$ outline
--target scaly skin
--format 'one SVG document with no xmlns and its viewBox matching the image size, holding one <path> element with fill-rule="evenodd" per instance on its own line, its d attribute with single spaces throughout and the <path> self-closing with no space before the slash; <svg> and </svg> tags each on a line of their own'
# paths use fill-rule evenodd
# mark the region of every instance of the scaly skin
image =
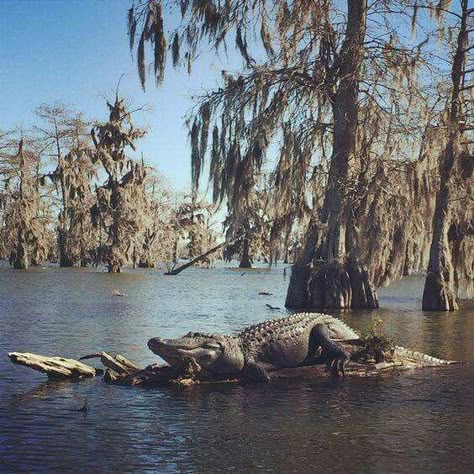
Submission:
<svg viewBox="0 0 474 474">
<path fill-rule="evenodd" d="M 461 363 L 456 361 L 450 360 L 441 359 L 425 354 L 415 351 L 410 350 L 400 346 L 395 346 L 394 351 L 394 355 L 400 357 L 411 359 L 422 364 L 426 364 L 428 366 L 436 366 L 456 364 Z"/>
<path fill-rule="evenodd" d="M 329 365 L 337 372 L 342 371 L 350 356 L 333 340 L 350 340 L 359 338 L 356 332 L 340 320 L 329 315 L 314 313 L 300 313 L 285 317 L 271 320 L 245 328 L 236 337 L 223 335 L 196 333 L 189 333 L 179 339 L 168 339 L 152 338 L 148 343 L 149 348 L 173 366 L 179 366 L 186 359 L 192 359 L 200 368 L 203 376 L 243 376 L 252 380 L 265 382 L 269 380 L 268 371 L 277 369 L 294 367 L 307 363 L 318 354 L 318 349 L 325 355 Z"/>
<path fill-rule="evenodd" d="M 151 338 L 148 343 L 150 349 L 174 367 L 184 367 L 190 360 L 200 375 L 215 377 L 245 377 L 252 380 L 266 382 L 270 379 L 267 372 L 281 368 L 289 368 L 314 363 L 315 359 L 323 360 L 334 373 L 344 372 L 344 367 L 350 357 L 336 341 L 346 341 L 359 339 L 359 335 L 342 321 L 329 315 L 314 313 L 299 313 L 285 317 L 266 321 L 243 329 L 237 336 L 197 333 L 189 333 L 180 338 L 174 339 Z M 407 359 L 411 359 L 424 366 L 437 366 L 455 363 L 455 361 L 444 360 L 396 346 L 393 355 Z"/>
</svg>

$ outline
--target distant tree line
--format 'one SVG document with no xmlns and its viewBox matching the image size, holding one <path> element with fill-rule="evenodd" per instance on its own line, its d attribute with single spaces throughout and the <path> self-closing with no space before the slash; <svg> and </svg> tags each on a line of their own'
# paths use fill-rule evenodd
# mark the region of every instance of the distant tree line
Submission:
<svg viewBox="0 0 474 474">
<path fill-rule="evenodd" d="M 23 269 L 49 261 L 56 262 L 62 267 L 103 265 L 111 272 L 120 272 L 124 266 L 152 267 L 163 264 L 170 269 L 180 257 L 193 257 L 208 250 L 218 236 L 211 226 L 215 207 L 173 192 L 162 176 L 144 161 L 131 159 L 128 152 L 136 149 L 140 138 L 144 136 L 145 131 L 135 127 L 125 101 L 117 96 L 112 104 L 107 102 L 109 117 L 106 122 L 90 122 L 83 115 L 62 104 L 44 104 L 35 109 L 36 124 L 28 130 L 17 130 L 0 133 L 0 258 L 6 259 L 15 269 Z"/>
</svg>

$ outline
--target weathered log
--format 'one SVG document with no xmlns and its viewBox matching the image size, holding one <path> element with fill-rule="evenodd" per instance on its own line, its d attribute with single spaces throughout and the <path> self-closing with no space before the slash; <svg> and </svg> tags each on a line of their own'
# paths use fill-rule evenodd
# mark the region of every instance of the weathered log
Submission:
<svg viewBox="0 0 474 474">
<path fill-rule="evenodd" d="M 83 360 L 93 358 L 100 358 L 103 365 L 108 368 L 120 375 L 122 374 L 126 375 L 140 371 L 141 369 L 132 362 L 120 354 L 112 355 L 106 352 L 102 351 L 103 352 L 83 356 L 78 360 Z"/>
<path fill-rule="evenodd" d="M 235 378 L 231 379 L 219 379 L 199 378 L 199 373 L 196 374 L 194 367 L 184 366 L 178 369 L 165 365 L 151 365 L 140 371 L 132 374 L 114 374 L 110 377 L 105 378 L 106 382 L 119 385 L 149 387 L 180 386 L 186 386 L 198 384 L 209 385 L 209 384 L 238 383 L 243 384 L 248 382 L 244 379 Z M 399 374 L 400 372 L 429 367 L 441 367 L 434 359 L 431 363 L 428 359 L 422 361 L 399 355 L 395 351 L 394 356 L 387 358 L 385 362 L 376 363 L 372 361 L 364 362 L 357 362 L 351 361 L 345 366 L 345 377 L 372 377 Z M 325 378 L 334 377 L 334 373 L 326 368 L 326 364 L 281 369 L 269 372 L 270 382 L 290 380 L 297 380 L 310 381 Z M 358 350 L 358 344 L 351 345 L 343 342 L 344 349 L 352 354 Z"/>
<path fill-rule="evenodd" d="M 152 365 L 139 372 L 134 374 L 121 376 L 115 373 L 113 377 L 106 379 L 106 382 L 119 385 L 128 386 L 153 387 L 176 386 L 186 386 L 198 384 L 205 385 L 226 383 L 241 384 L 248 383 L 245 379 L 234 378 L 230 379 L 196 379 L 178 375 L 174 369 L 169 366 Z M 393 374 L 397 374 L 402 371 L 411 370 L 423 367 L 428 367 L 428 365 L 399 361 L 392 361 L 379 364 L 368 363 L 370 364 L 350 363 L 346 366 L 345 373 L 345 377 L 373 377 Z M 289 380 L 312 381 L 319 379 L 334 377 L 333 373 L 327 369 L 325 365 L 312 365 L 300 367 L 281 369 L 275 371 L 269 372 L 270 383 L 275 382 Z"/>
<path fill-rule="evenodd" d="M 92 367 L 73 359 L 69 359 L 55 356 L 51 357 L 43 356 L 31 353 L 26 353 L 12 352 L 8 354 L 11 361 L 16 364 L 25 366 L 37 371 L 47 374 L 49 378 L 75 378 L 92 377 L 103 374 L 103 370 Z"/>
<path fill-rule="evenodd" d="M 140 368 L 120 354 L 112 355 L 106 352 L 82 356 L 80 360 L 98 357 L 107 369 L 104 376 L 105 383 L 127 386 L 154 387 L 175 386 L 185 386 L 197 384 L 248 383 L 245 379 L 234 378 L 230 379 L 205 378 L 200 375 L 200 368 L 192 359 L 184 360 L 181 367 L 171 367 L 167 365 L 151 365 L 143 369 Z M 371 377 L 395 374 L 404 371 L 428 367 L 441 367 L 439 360 L 428 356 L 423 358 L 417 357 L 418 353 L 404 349 L 397 348 L 388 356 L 384 362 L 375 363 L 372 359 L 364 362 L 351 360 L 345 367 L 345 377 Z M 71 378 L 90 377 L 104 372 L 99 369 L 95 369 L 75 360 L 56 357 L 48 357 L 27 353 L 9 353 L 12 362 L 23 365 L 47 374 L 51 378 Z M 324 364 L 274 370 L 269 373 L 270 382 L 290 380 L 299 380 L 310 381 L 323 378 L 333 377 L 334 373 L 327 368 Z M 356 358 L 355 352 L 360 351 L 361 340 L 340 342 L 344 350 Z M 452 364 L 456 361 L 446 361 Z"/>
</svg>

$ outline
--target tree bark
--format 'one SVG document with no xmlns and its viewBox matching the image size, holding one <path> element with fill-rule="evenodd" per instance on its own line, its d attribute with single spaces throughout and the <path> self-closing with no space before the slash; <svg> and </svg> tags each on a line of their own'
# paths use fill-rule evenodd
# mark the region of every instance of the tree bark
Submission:
<svg viewBox="0 0 474 474">
<path fill-rule="evenodd" d="M 339 83 L 333 98 L 333 115 L 334 125 L 333 148 L 325 198 L 320 217 L 321 223 L 313 222 L 309 231 L 304 254 L 294 266 L 286 301 L 286 306 L 292 308 L 322 309 L 327 308 L 339 309 L 352 308 L 378 308 L 378 303 L 376 293 L 364 264 L 360 261 L 356 223 L 356 212 L 351 208 L 346 192 L 356 157 L 356 138 L 358 123 L 358 101 L 360 76 L 364 55 L 364 41 L 366 29 L 367 0 L 348 0 L 348 14 L 345 38 L 336 63 Z"/>
<path fill-rule="evenodd" d="M 437 194 L 435 210 L 433 220 L 433 235 L 430 250 L 430 256 L 423 294 L 422 310 L 445 311 L 452 311 L 458 309 L 456 294 L 454 271 L 448 233 L 451 223 L 450 201 L 451 197 L 451 180 L 455 164 L 460 155 L 460 97 L 463 73 L 466 57 L 466 50 L 468 42 L 467 20 L 468 14 L 468 0 L 461 0 L 462 12 L 456 50 L 451 71 L 452 85 L 451 101 L 449 111 L 448 134 L 448 142 L 440 160 L 440 186 Z"/>
<path fill-rule="evenodd" d="M 57 232 L 58 230 L 58 248 L 60 260 L 60 267 L 65 267 L 65 268 L 74 266 L 74 259 L 70 254 L 67 247 L 68 231 L 62 227 L 58 227 Z"/>
<path fill-rule="evenodd" d="M 29 266 L 28 249 L 28 245 L 23 231 L 20 228 L 18 231 L 18 240 L 16 244 L 14 253 L 12 252 L 10 259 L 10 263 L 14 269 L 27 269 Z"/>
<path fill-rule="evenodd" d="M 252 265 L 250 257 L 249 252 L 250 243 L 248 238 L 244 238 L 243 241 L 243 247 L 241 259 L 239 266 L 239 268 L 252 268 Z"/>
</svg>

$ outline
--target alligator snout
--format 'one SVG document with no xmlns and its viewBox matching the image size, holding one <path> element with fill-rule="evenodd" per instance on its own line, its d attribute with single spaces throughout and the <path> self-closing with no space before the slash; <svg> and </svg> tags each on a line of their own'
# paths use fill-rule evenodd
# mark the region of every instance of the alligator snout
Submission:
<svg viewBox="0 0 474 474">
<path fill-rule="evenodd" d="M 153 352 L 155 352 L 157 348 L 162 347 L 166 342 L 166 340 L 159 337 L 154 337 L 149 340 L 147 344 L 149 349 Z"/>
<path fill-rule="evenodd" d="M 161 337 L 154 337 L 149 340 L 147 345 L 151 351 L 160 357 L 171 365 L 174 365 L 180 362 L 181 358 L 179 349 L 172 344 L 172 340 L 160 338 Z"/>
</svg>

